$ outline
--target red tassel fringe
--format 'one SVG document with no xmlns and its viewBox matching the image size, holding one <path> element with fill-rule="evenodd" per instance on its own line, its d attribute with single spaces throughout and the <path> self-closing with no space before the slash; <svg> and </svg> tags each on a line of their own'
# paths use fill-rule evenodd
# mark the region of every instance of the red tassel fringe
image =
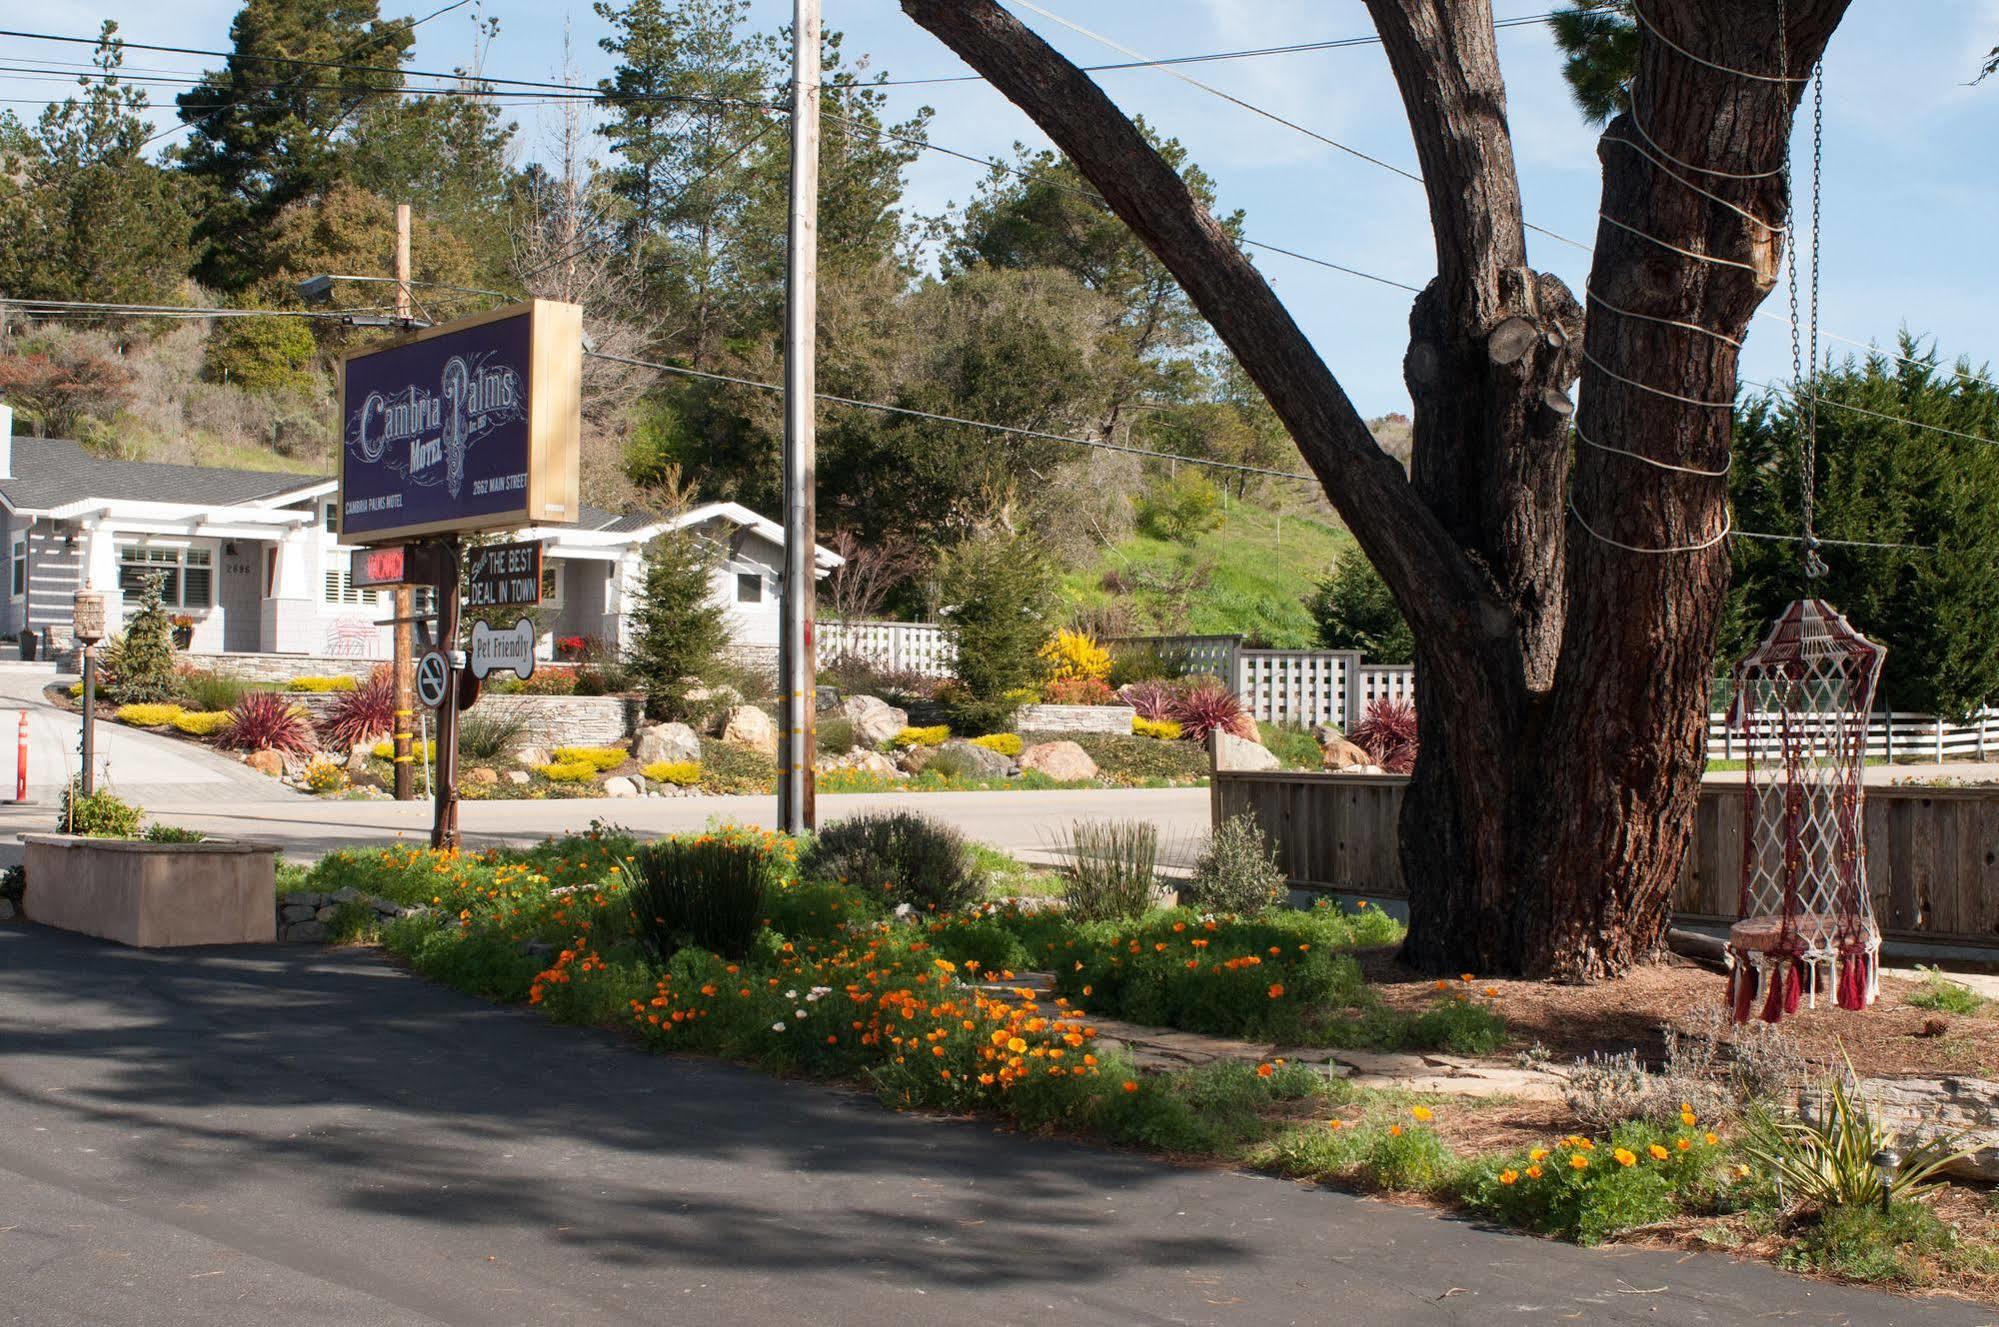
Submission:
<svg viewBox="0 0 1999 1327">
<path fill-rule="evenodd" d="M 1773 1024 L 1781 1020 L 1786 1004 L 1786 982 L 1784 960 L 1773 960 L 1768 984 L 1769 989 L 1761 1017 L 1764 1022 Z"/>
<path fill-rule="evenodd" d="M 1753 963 L 1745 957 L 1739 957 L 1731 975 L 1731 998 L 1733 1021 L 1739 1024 L 1747 1022 L 1750 1018 L 1756 993 L 1758 972 Z"/>
<path fill-rule="evenodd" d="M 1856 947 L 1844 951 L 1841 956 L 1837 993 L 1837 1003 L 1842 1008 L 1855 1011 L 1866 1008 L 1869 1002 L 1873 958 L 1867 950 Z"/>
<path fill-rule="evenodd" d="M 1803 986 L 1799 963 L 1794 959 L 1787 967 L 1784 983 L 1784 998 L 1783 1009 L 1786 1014 L 1794 1014 L 1800 1006 Z"/>
</svg>

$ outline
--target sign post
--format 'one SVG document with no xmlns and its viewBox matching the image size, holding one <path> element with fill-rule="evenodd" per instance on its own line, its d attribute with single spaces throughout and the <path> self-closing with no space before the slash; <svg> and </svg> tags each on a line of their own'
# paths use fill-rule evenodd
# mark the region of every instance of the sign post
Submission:
<svg viewBox="0 0 1999 1327">
<path fill-rule="evenodd" d="M 477 679 L 465 677 L 467 657 L 459 647 L 462 534 L 575 521 L 577 515 L 582 343 L 580 306 L 535 300 L 433 327 L 393 343 L 349 354 L 340 363 L 341 434 L 338 517 L 341 542 L 366 546 L 356 557 L 356 571 L 395 585 L 429 581 L 436 593 L 437 649 L 418 670 L 419 698 L 437 710 L 434 848 L 457 846 L 457 712 L 477 697 Z M 480 607 L 539 601 L 540 546 L 529 542 L 479 550 L 472 587 Z"/>
<path fill-rule="evenodd" d="M 105 597 L 101 591 L 75 591 L 73 603 L 73 635 L 82 645 L 82 714 L 80 748 L 81 773 L 80 793 L 87 798 L 94 792 L 95 741 L 94 736 L 96 677 L 96 644 L 108 635 Z"/>
</svg>

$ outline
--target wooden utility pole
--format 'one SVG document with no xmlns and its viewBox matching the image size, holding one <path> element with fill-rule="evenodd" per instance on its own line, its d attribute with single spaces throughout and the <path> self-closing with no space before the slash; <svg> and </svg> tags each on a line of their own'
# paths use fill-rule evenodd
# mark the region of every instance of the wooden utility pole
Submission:
<svg viewBox="0 0 1999 1327">
<path fill-rule="evenodd" d="M 394 796 L 399 801 L 414 799 L 411 735 L 414 704 L 413 689 L 413 637 L 414 593 L 408 584 L 396 586 L 393 591 L 394 613 L 392 667 L 393 682 Z M 400 321 L 411 317 L 411 206 L 405 203 L 396 205 L 395 298 L 396 315 Z"/>
<path fill-rule="evenodd" d="M 821 41 L 820 0 L 794 0 L 794 67 L 786 324 L 784 480 L 785 564 L 780 652 L 780 687 L 783 709 L 780 739 L 779 825 L 794 834 L 815 826 L 815 726 L 816 668 L 814 621 L 816 585 L 815 450 L 817 217 L 819 184 Z"/>
</svg>

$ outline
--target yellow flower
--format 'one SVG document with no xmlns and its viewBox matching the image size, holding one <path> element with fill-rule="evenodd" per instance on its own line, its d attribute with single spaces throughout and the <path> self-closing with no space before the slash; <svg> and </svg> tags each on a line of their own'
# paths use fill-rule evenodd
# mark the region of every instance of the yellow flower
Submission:
<svg viewBox="0 0 1999 1327">
<path fill-rule="evenodd" d="M 1691 1110 L 1683 1110 L 1681 1114 L 1681 1121 L 1684 1126 L 1691 1127 L 1696 1123 L 1696 1117 Z"/>
<path fill-rule="evenodd" d="M 1573 1169 L 1578 1170 L 1586 1169 L 1589 1165 L 1589 1160 L 1581 1151 L 1571 1155 L 1568 1163 Z"/>
<path fill-rule="evenodd" d="M 1656 1160 L 1666 1160 L 1670 1154 L 1667 1149 L 1657 1143 L 1648 1145 L 1647 1152 Z"/>
<path fill-rule="evenodd" d="M 1689 1151 L 1692 1145 L 1690 1141 L 1685 1138 L 1676 1139 L 1676 1149 L 1683 1152 Z"/>
<path fill-rule="evenodd" d="M 1713 1132 L 1707 1132 L 1704 1136 L 1704 1140 L 1708 1146 L 1714 1146 L 1718 1144 L 1719 1140 L 1718 1135 Z"/>
<path fill-rule="evenodd" d="M 1530 1150 L 1529 1157 L 1530 1162 L 1538 1162 L 1545 1158 L 1549 1155 L 1549 1149 L 1537 1147 Z"/>
<path fill-rule="evenodd" d="M 1537 1164 L 1528 1167 L 1524 1173 L 1529 1179 L 1539 1179 L 1543 1173 L 1542 1168 Z"/>
<path fill-rule="evenodd" d="M 1430 1122 L 1433 1118 L 1433 1111 L 1426 1106 L 1417 1105 L 1411 1108 L 1411 1114 L 1418 1122 Z"/>
<path fill-rule="evenodd" d="M 1025 1052 L 1029 1046 L 1025 1040 L 1017 1036 L 1009 1039 L 1007 1043 L 1007 1049 L 1015 1054 L 1019 1054 Z"/>
<path fill-rule="evenodd" d="M 1634 1153 L 1625 1148 L 1619 1147 L 1613 1151 L 1614 1159 L 1622 1166 L 1629 1167 L 1635 1164 L 1637 1159 Z"/>
<path fill-rule="evenodd" d="M 1499 1173 L 1498 1180 L 1502 1185 L 1510 1186 L 1516 1183 L 1519 1177 L 1518 1172 L 1509 1168 Z"/>
</svg>

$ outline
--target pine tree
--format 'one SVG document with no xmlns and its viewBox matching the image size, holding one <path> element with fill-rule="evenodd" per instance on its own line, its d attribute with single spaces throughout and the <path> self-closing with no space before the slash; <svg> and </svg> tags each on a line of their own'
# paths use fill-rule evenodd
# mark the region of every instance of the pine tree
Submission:
<svg viewBox="0 0 1999 1327">
<path fill-rule="evenodd" d="M 956 547 L 944 558 L 940 570 L 944 599 L 943 624 L 955 651 L 954 674 L 973 700 L 987 706 L 1007 704 L 1008 693 L 1031 687 L 1043 673 L 1038 650 L 1051 634 L 1058 587 L 1050 560 L 1034 535 L 993 529 Z"/>
<path fill-rule="evenodd" d="M 159 302 L 170 298 L 185 273 L 191 224 L 179 179 L 144 159 L 142 152 L 151 135 L 145 93 L 120 82 L 123 51 L 115 22 L 105 21 L 93 60 L 100 73 L 79 78 L 84 94 L 48 106 L 31 134 L 10 116 L 0 128 L 0 175 L 10 176 L 10 185 L 0 185 L 0 288 L 16 296 L 101 301 Z"/>
<path fill-rule="evenodd" d="M 1359 651 L 1368 663 L 1403 664 L 1413 662 L 1414 642 L 1408 625 L 1381 575 L 1357 548 L 1339 559 L 1332 577 L 1320 583 L 1307 605 L 1318 624 L 1321 645 L 1328 649 Z"/>
<path fill-rule="evenodd" d="M 671 531 L 656 538 L 647 548 L 642 596 L 633 618 L 634 634 L 627 661 L 634 682 L 645 691 L 648 716 L 679 721 L 690 716 L 688 692 L 712 669 L 730 637 L 726 608 L 714 595 L 715 550 L 690 531 Z"/>
<path fill-rule="evenodd" d="M 403 80 L 397 71 L 413 43 L 410 19 L 381 20 L 376 0 L 247 0 L 231 26 L 232 52 L 223 67 L 177 98 L 180 117 L 193 130 L 178 154 L 186 174 L 209 192 L 198 237 L 205 246 L 196 274 L 203 282 L 237 292 L 264 275 L 257 238 L 275 214 L 294 200 L 319 194 L 341 175 L 346 132 L 371 105 L 397 98 Z"/>
<path fill-rule="evenodd" d="M 162 575 L 146 576 L 141 589 L 140 606 L 110 650 L 107 666 L 115 681 L 114 694 L 120 704 L 161 702 L 172 699 L 177 690 L 171 621 L 162 600 Z"/>
</svg>

